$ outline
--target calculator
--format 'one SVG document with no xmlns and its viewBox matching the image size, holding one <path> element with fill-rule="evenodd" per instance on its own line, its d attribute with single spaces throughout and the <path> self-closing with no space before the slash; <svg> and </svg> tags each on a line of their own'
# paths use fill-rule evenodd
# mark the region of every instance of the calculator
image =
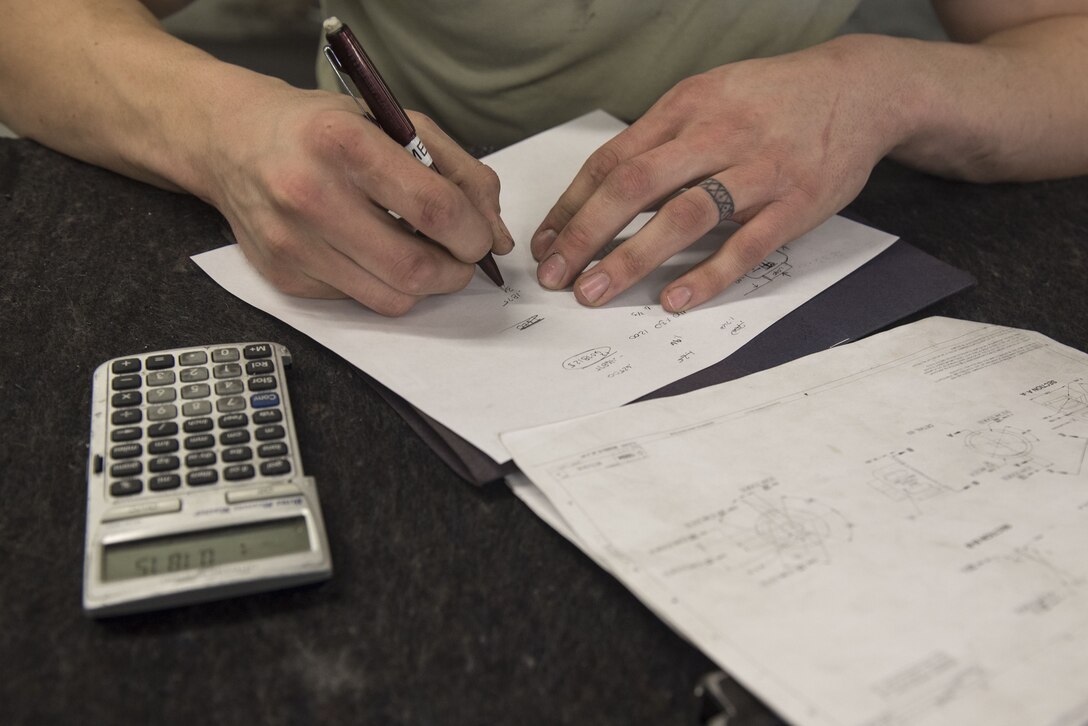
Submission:
<svg viewBox="0 0 1088 726">
<path fill-rule="evenodd" d="M 315 481 L 303 473 L 285 378 L 292 357 L 284 346 L 266 341 L 181 348 L 115 358 L 96 368 L 93 380 L 88 470 L 83 602 L 84 612 L 95 617 L 157 609 L 320 581 L 331 577 L 332 565 Z"/>
</svg>

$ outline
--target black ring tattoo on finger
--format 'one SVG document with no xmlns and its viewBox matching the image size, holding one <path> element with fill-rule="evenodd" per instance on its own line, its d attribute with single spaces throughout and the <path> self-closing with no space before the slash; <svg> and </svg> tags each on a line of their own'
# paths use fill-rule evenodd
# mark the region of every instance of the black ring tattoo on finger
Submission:
<svg viewBox="0 0 1088 726">
<path fill-rule="evenodd" d="M 717 180 L 713 178 L 709 178 L 698 184 L 698 187 L 703 188 L 710 196 L 714 202 L 719 212 L 719 218 L 718 223 L 731 219 L 735 210 L 735 206 L 733 198 L 731 194 L 726 187 Z"/>
</svg>

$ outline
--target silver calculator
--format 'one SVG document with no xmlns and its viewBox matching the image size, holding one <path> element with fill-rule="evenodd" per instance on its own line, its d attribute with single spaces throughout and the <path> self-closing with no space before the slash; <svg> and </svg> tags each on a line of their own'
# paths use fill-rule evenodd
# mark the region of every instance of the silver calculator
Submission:
<svg viewBox="0 0 1088 726">
<path fill-rule="evenodd" d="M 104 363 L 94 372 L 88 469 L 83 608 L 88 615 L 101 616 L 144 611 L 315 582 L 331 577 L 332 565 L 315 481 L 303 473 L 284 373 L 292 361 L 287 348 L 274 343 L 254 342 L 173 349 L 117 358 Z"/>
</svg>

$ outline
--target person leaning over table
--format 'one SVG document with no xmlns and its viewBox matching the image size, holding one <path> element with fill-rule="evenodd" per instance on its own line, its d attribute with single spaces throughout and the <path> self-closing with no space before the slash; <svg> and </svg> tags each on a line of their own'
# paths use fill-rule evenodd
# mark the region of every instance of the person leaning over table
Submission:
<svg viewBox="0 0 1088 726">
<path fill-rule="evenodd" d="M 464 144 L 503 145 L 598 107 L 634 123 L 592 154 L 530 241 L 542 286 L 559 290 L 571 284 L 580 303 L 602 305 L 727 217 L 742 226 L 717 252 L 663 288 L 660 302 L 669 311 L 687 310 L 712 298 L 776 248 L 814 227 L 855 198 L 876 163 L 886 155 L 927 172 L 979 182 L 1070 176 L 1088 172 L 1088 0 L 933 0 L 953 43 L 864 35 L 831 38 L 858 0 L 632 0 L 484 2 L 328 2 L 324 10 L 350 24 L 402 101 L 435 117 Z M 312 297 L 349 296 L 381 313 L 399 316 L 424 297 L 464 288 L 485 252 L 506 253 L 514 244 L 499 215 L 497 178 L 422 114 L 413 118 L 445 177 L 430 172 L 361 116 L 350 98 L 325 91 L 309 91 L 224 63 L 166 34 L 155 19 L 187 4 L 181 0 L 0 0 L 0 119 L 22 135 L 82 159 L 164 188 L 189 191 L 221 210 L 250 261 L 283 292 Z M 685 186 L 646 227 L 585 273 L 584 266 L 636 213 Z M 438 244 L 411 235 L 386 212 L 394 210 Z"/>
</svg>

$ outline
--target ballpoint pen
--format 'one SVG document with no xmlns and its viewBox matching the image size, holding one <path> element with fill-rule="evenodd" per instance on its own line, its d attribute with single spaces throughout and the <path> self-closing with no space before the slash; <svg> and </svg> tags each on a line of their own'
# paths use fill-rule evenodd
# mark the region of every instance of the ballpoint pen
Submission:
<svg viewBox="0 0 1088 726">
<path fill-rule="evenodd" d="M 348 26 L 334 16 L 324 20 L 323 28 L 328 45 L 324 49 L 324 54 L 343 87 L 355 100 L 366 117 L 377 124 L 388 136 L 401 145 L 424 165 L 440 173 L 410 120 Z M 496 285 L 503 286 L 503 279 L 492 254 L 488 252 L 477 264 Z M 342 75 L 346 73 L 365 101 L 366 107 L 359 101 Z"/>
</svg>

